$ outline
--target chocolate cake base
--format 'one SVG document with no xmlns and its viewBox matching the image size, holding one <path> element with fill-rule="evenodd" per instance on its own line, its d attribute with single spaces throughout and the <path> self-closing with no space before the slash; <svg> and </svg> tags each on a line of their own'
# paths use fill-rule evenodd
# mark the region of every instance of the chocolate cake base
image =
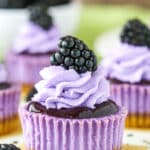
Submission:
<svg viewBox="0 0 150 150">
<path fill-rule="evenodd" d="M 100 104 L 96 104 L 94 109 L 93 109 L 86 107 L 82 107 L 68 108 L 64 108 L 57 110 L 59 109 L 46 109 L 46 107 L 37 102 L 31 101 L 33 102 L 30 102 L 27 108 L 30 112 L 46 114 L 46 115 L 58 117 L 63 118 L 81 119 L 90 118 L 95 118 L 107 116 L 112 115 L 117 113 L 119 109 L 119 107 L 116 103 L 111 100 L 109 100 Z"/>
</svg>

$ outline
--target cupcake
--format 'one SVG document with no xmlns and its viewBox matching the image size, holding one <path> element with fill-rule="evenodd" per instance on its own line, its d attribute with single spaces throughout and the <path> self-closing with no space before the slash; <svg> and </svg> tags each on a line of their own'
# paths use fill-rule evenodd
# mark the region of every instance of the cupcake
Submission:
<svg viewBox="0 0 150 150">
<path fill-rule="evenodd" d="M 17 36 L 11 49 L 8 53 L 6 57 L 6 63 L 9 75 L 9 81 L 23 85 L 24 85 L 25 89 L 29 87 L 32 87 L 34 83 L 38 82 L 40 79 L 39 72 L 42 68 L 50 65 L 49 58 L 49 56 L 58 50 L 57 45 L 58 40 L 60 37 L 60 33 L 58 28 L 53 24 L 52 17 L 47 14 L 47 9 L 44 7 L 37 5 L 36 5 L 30 9 L 30 21 L 25 24 L 22 28 L 18 36 Z"/>
<path fill-rule="evenodd" d="M 110 82 L 111 86 L 111 90 L 112 96 L 116 101 L 118 103 L 124 106 L 128 109 L 129 115 L 128 113 L 127 126 L 130 127 L 150 127 L 150 29 L 143 23 L 137 19 L 129 20 L 122 30 L 120 44 L 116 47 L 117 53 L 113 53 L 116 54 L 105 58 L 102 62 L 102 65 L 106 72 L 106 75 Z"/>
<path fill-rule="evenodd" d="M 39 72 L 43 79 L 36 84 L 35 85 L 37 92 L 33 97 L 31 101 L 19 110 L 22 124 L 24 139 L 26 150 L 50 150 L 48 149 L 57 150 L 85 150 L 89 149 L 94 150 L 120 150 L 122 145 L 122 141 L 125 118 L 127 113 L 125 109 L 117 105 L 109 96 L 109 87 L 108 83 L 104 77 L 101 67 L 97 67 L 97 60 L 95 54 L 80 40 L 71 36 L 62 37 L 59 44 L 60 51 L 51 56 L 51 62 L 52 66 L 46 67 Z"/>
<path fill-rule="evenodd" d="M 40 2 L 43 4 L 47 3 L 47 5 L 49 8 L 48 13 L 53 16 L 55 24 L 57 25 L 60 30 L 61 34 L 66 35 L 75 33 L 77 29 L 79 21 L 80 21 L 81 5 L 80 1 L 72 0 L 0 0 L 0 17 L 1 21 L 0 26 L 0 49 L 3 54 L 6 54 L 6 49 L 7 51 L 10 47 L 13 41 L 16 36 L 16 34 L 20 29 L 28 20 L 29 13 L 28 8 L 32 5 L 37 4 L 35 3 Z M 67 22 L 67 26 L 66 28 L 66 24 Z"/>
<path fill-rule="evenodd" d="M 0 64 L 0 135 L 7 133 L 16 129 L 16 125 L 18 122 L 18 109 L 20 94 L 20 87 L 17 85 L 12 84 L 7 82 L 6 78 L 6 74 L 5 69 L 3 64 Z"/>
</svg>

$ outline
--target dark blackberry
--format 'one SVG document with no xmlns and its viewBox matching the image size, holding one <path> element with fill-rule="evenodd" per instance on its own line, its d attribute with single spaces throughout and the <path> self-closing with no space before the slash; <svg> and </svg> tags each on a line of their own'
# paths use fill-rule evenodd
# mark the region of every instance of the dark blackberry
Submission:
<svg viewBox="0 0 150 150">
<path fill-rule="evenodd" d="M 0 150 L 21 150 L 21 149 L 12 144 L 0 144 Z"/>
<path fill-rule="evenodd" d="M 27 102 L 32 100 L 33 96 L 37 93 L 37 91 L 34 87 L 28 94 L 26 98 L 26 100 Z"/>
<path fill-rule="evenodd" d="M 88 71 L 94 72 L 97 68 L 97 59 L 95 55 L 84 43 L 84 42 L 74 37 L 70 36 L 65 36 L 60 39 L 59 45 L 60 51 L 52 55 L 50 59 L 52 65 L 58 65 L 62 66 L 66 69 L 73 69 L 77 71 L 79 73 L 84 73 Z"/>
<path fill-rule="evenodd" d="M 0 8 L 24 8 L 26 4 L 26 0 L 0 0 Z"/>
<path fill-rule="evenodd" d="M 141 22 L 141 21 L 137 19 L 132 19 L 134 20 L 129 20 L 125 25 L 122 31 L 121 36 L 121 40 L 123 43 L 127 43 L 132 45 L 143 46 L 147 46 L 147 39 L 149 35 L 149 31 L 150 32 L 147 26 Z"/>
<path fill-rule="evenodd" d="M 53 24 L 52 18 L 47 12 L 47 7 L 44 5 L 36 4 L 38 5 L 35 5 L 31 7 L 30 8 L 30 21 L 38 25 L 44 29 L 46 30 L 50 29 L 50 28 Z"/>
</svg>

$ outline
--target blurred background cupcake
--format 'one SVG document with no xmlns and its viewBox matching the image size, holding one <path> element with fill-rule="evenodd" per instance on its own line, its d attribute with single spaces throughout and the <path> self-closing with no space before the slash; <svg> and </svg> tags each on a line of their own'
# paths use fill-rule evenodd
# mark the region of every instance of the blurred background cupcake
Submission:
<svg viewBox="0 0 150 150">
<path fill-rule="evenodd" d="M 60 29 L 61 33 L 65 35 L 66 34 L 71 34 L 75 33 L 78 24 L 80 19 L 80 17 L 81 3 L 77 0 L 78 1 L 70 0 L 0 0 L 0 18 L 1 22 L 0 27 L 0 32 L 4 34 L 2 34 L 0 36 L 1 41 L 0 45 L 0 49 L 4 54 L 6 50 L 10 48 L 12 41 L 16 35 L 21 26 L 22 25 L 26 22 L 27 22 L 29 16 L 29 12 L 27 8 L 28 7 L 36 3 L 40 2 L 49 6 L 49 13 L 53 16 L 54 20 L 54 22 Z M 66 24 L 63 23 L 67 21 L 67 27 L 66 29 Z"/>
<path fill-rule="evenodd" d="M 9 133 L 13 131 L 18 128 L 19 119 L 18 118 L 18 110 L 20 98 L 20 86 L 11 83 L 7 81 L 8 75 L 5 67 L 4 64 L 0 64 L 0 136 L 4 134 Z"/>
<path fill-rule="evenodd" d="M 23 85 L 23 91 L 29 90 L 36 82 L 40 80 L 40 77 L 39 72 L 42 68 L 50 65 L 49 58 L 49 56 L 58 50 L 57 44 L 61 35 L 59 28 L 54 24 L 53 19 L 48 13 L 47 11 L 48 11 L 46 6 L 41 4 L 35 4 L 37 5 L 33 5 L 30 9 L 30 18 L 22 27 L 19 33 L 15 39 L 10 50 L 6 55 L 6 65 L 9 76 L 9 81 L 15 83 L 22 85 Z"/>
<path fill-rule="evenodd" d="M 128 113 L 127 126 L 132 127 L 137 127 L 150 128 L 150 29 L 143 23 L 137 19 L 132 19 L 127 22 L 124 26 L 121 33 L 120 38 L 120 44 L 115 47 L 111 49 L 112 52 L 116 50 L 117 53 L 115 53 L 110 56 L 105 57 L 103 61 L 102 60 L 102 65 L 106 71 L 106 75 L 111 85 L 111 92 L 114 99 L 120 104 L 128 108 Z"/>
</svg>

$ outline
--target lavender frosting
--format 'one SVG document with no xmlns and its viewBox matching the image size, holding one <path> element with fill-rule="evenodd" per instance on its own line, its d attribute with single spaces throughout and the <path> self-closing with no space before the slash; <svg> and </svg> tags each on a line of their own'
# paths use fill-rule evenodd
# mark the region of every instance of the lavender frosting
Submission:
<svg viewBox="0 0 150 150">
<path fill-rule="evenodd" d="M 7 78 L 7 75 L 6 70 L 4 64 L 0 64 L 0 83 L 5 82 L 6 82 Z"/>
<path fill-rule="evenodd" d="M 115 49 L 117 49 L 117 53 L 114 53 L 114 55 L 109 56 L 105 58 L 102 62 L 102 66 L 104 67 L 106 72 L 106 76 L 110 78 L 114 78 L 124 82 L 137 83 L 143 80 L 150 81 L 150 49 L 146 48 L 148 47 L 134 46 L 120 43 Z M 113 52 L 113 49 L 112 50 Z"/>
<path fill-rule="evenodd" d="M 109 87 L 108 83 L 104 77 L 103 71 L 100 67 L 93 73 L 89 72 L 82 74 L 78 74 L 75 70 L 71 69 L 70 70 L 66 70 L 62 67 L 58 66 L 52 66 L 50 67 L 44 68 L 40 73 L 43 79 L 38 83 L 35 86 L 38 92 L 33 98 L 33 101 L 36 101 L 40 103 L 48 108 L 53 108 L 57 109 L 66 108 L 70 108 L 83 106 L 84 107 L 95 108 L 94 104 L 99 104 L 109 99 Z"/>
<path fill-rule="evenodd" d="M 21 29 L 19 34 L 15 40 L 13 46 L 12 50 L 16 53 L 20 53 L 27 52 L 32 54 L 39 53 L 44 53 L 53 52 L 57 50 L 58 49 L 57 44 L 58 41 L 60 37 L 61 36 L 59 31 L 57 27 L 56 26 L 52 26 L 49 30 L 45 30 L 39 26 L 34 24 L 30 22 L 26 23 Z"/>
</svg>

